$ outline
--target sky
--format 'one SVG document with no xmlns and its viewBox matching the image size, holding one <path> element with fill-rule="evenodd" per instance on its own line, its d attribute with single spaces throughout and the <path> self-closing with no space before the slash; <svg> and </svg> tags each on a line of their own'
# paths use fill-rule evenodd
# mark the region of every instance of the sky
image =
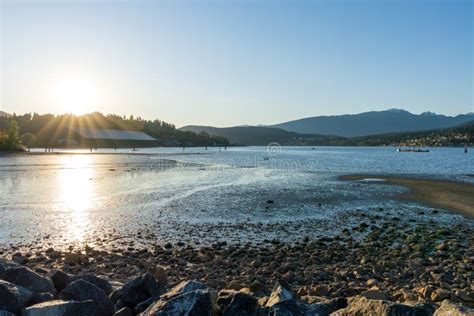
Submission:
<svg viewBox="0 0 474 316">
<path fill-rule="evenodd" d="M 0 64 L 1 68 L 0 109 L 8 112 L 79 113 L 96 111 L 160 119 L 181 126 L 190 124 L 220 126 L 247 124 L 272 124 L 310 116 L 352 113 L 393 108 L 401 108 L 417 113 L 428 111 L 452 115 L 474 111 L 473 60 L 473 0 L 397 0 L 366 1 L 350 0 L 285 1 L 281 0 L 136 1 L 24 1 L 0 0 Z"/>
</svg>

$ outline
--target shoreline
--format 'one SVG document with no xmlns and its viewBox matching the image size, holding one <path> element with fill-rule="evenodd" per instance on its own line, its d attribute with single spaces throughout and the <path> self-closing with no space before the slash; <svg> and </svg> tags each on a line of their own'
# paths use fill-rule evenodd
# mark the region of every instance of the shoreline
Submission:
<svg viewBox="0 0 474 316">
<path fill-rule="evenodd" d="M 219 293 L 231 290 L 253 296 L 259 303 L 257 308 L 265 308 L 272 295 L 272 287 L 281 280 L 288 285 L 296 300 L 306 307 L 340 299 L 347 300 L 350 306 L 352 300 L 367 299 L 374 304 L 401 304 L 406 305 L 421 304 L 430 308 L 424 315 L 432 315 L 432 310 L 439 308 L 445 299 L 474 308 L 474 294 L 472 290 L 470 277 L 474 242 L 473 226 L 469 222 L 456 225 L 440 225 L 432 220 L 439 215 L 437 210 L 419 212 L 419 216 L 428 219 L 408 226 L 397 216 L 384 217 L 379 214 L 360 214 L 360 220 L 333 237 L 314 238 L 305 236 L 291 243 L 276 239 L 257 245 L 244 242 L 238 245 L 216 242 L 208 246 L 195 247 L 183 242 L 156 242 L 146 249 L 140 249 L 125 243 L 122 248 L 111 249 L 107 251 L 87 245 L 67 250 L 31 246 L 27 248 L 12 247 L 0 253 L 0 271 L 2 259 L 11 260 L 47 277 L 68 275 L 73 276 L 87 275 L 102 278 L 119 288 L 146 273 L 153 275 L 158 279 L 165 275 L 170 287 L 177 286 L 181 281 L 197 280 Z M 359 233 L 364 233 L 363 239 L 356 238 Z M 88 276 L 86 280 L 95 279 Z"/>
<path fill-rule="evenodd" d="M 408 192 L 400 194 L 399 199 L 417 202 L 432 207 L 438 207 L 461 214 L 471 219 L 474 219 L 474 185 L 469 183 L 451 180 L 443 180 L 420 178 L 405 176 L 384 175 L 370 174 L 354 174 L 339 176 L 338 179 L 345 181 L 359 181 L 367 179 L 369 182 L 371 179 L 384 180 L 376 183 L 385 183 L 389 185 L 394 185 L 406 187 Z"/>
</svg>

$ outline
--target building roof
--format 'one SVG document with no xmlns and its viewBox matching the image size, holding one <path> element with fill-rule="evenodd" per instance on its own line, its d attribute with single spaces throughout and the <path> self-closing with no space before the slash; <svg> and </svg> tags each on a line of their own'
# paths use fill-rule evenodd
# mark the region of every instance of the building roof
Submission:
<svg viewBox="0 0 474 316">
<path fill-rule="evenodd" d="M 130 131 L 117 130 L 105 129 L 81 128 L 74 128 L 74 132 L 83 138 L 88 139 L 105 139 L 126 140 L 149 141 L 155 141 L 154 138 L 142 132 Z"/>
</svg>

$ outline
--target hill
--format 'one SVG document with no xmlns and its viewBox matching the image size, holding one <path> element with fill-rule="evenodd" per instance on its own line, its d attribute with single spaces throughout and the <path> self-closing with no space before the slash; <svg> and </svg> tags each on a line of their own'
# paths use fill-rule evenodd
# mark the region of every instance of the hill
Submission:
<svg viewBox="0 0 474 316">
<path fill-rule="evenodd" d="M 142 132 L 156 139 L 156 141 L 147 143 L 147 146 L 210 146 L 214 145 L 223 146 L 229 145 L 229 141 L 224 138 L 216 136 L 211 136 L 205 133 L 201 133 L 197 134 L 189 131 L 183 131 L 176 129 L 174 125 L 160 120 L 147 120 L 133 116 L 127 117 L 110 114 L 104 115 L 98 112 L 78 116 L 70 114 L 52 115 L 54 114 L 45 114 L 41 115 L 36 113 L 32 114 L 14 115 L 7 117 L 0 116 L 0 123 L 4 131 L 8 131 L 13 121 L 17 123 L 19 136 L 29 133 L 34 135 L 35 141 L 33 147 L 62 147 L 65 140 L 76 140 L 77 136 L 74 131 L 78 129 L 103 129 L 123 131 Z M 143 143 L 131 141 L 129 145 L 136 147 L 143 146 Z M 112 147 L 116 146 L 112 140 L 103 146 Z"/>
<path fill-rule="evenodd" d="M 221 136 L 227 138 L 232 144 L 249 145 L 258 145 L 267 144 L 271 142 L 278 142 L 287 143 L 292 138 L 297 136 L 299 134 L 292 132 L 288 132 L 284 130 L 276 128 L 257 127 L 251 126 L 243 126 L 223 128 L 219 128 L 207 126 L 184 126 L 179 130 L 198 133 L 204 132 L 212 136 Z"/>
<path fill-rule="evenodd" d="M 305 134 L 336 135 L 346 137 L 355 137 L 390 133 L 426 130 L 445 128 L 451 127 L 474 119 L 474 113 L 463 114 L 453 117 L 427 112 L 417 115 L 404 110 L 395 109 L 390 110 L 366 112 L 358 114 L 354 114 L 330 116 L 320 116 L 300 119 L 270 126 L 280 128 L 287 131 Z"/>
<path fill-rule="evenodd" d="M 0 117 L 9 117 L 12 115 L 8 113 L 0 110 Z"/>
<path fill-rule="evenodd" d="M 245 126 L 220 128 L 205 126 L 186 126 L 181 128 L 181 130 L 197 133 L 205 133 L 215 137 L 219 136 L 224 137 L 229 140 L 232 144 L 249 145 L 267 145 L 272 142 L 276 142 L 281 145 L 308 146 L 424 146 L 462 146 L 466 143 L 473 143 L 474 127 L 474 119 L 454 127 L 421 131 L 410 132 L 388 133 L 359 137 L 346 137 L 310 134 L 302 134 L 291 132 L 276 128 Z"/>
<path fill-rule="evenodd" d="M 279 128 L 248 126 L 244 126 L 221 128 L 206 126 L 185 126 L 179 129 L 185 131 L 190 131 L 196 133 L 204 132 L 212 136 L 220 136 L 229 140 L 232 144 L 245 145 L 250 145 L 254 146 L 259 145 L 266 145 L 272 142 L 277 142 L 282 145 L 340 145 L 349 144 L 349 142 L 346 138 L 334 136 L 307 134 L 300 134 L 293 132 L 289 132 Z"/>
</svg>

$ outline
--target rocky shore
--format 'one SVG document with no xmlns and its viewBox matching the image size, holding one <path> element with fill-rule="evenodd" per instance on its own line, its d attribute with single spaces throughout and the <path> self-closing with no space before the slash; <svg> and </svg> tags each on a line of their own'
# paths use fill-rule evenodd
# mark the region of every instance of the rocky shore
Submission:
<svg viewBox="0 0 474 316">
<path fill-rule="evenodd" d="M 258 281 L 254 281 L 249 287 L 244 287 L 239 290 L 225 289 L 218 291 L 199 281 L 193 280 L 182 281 L 172 287 L 168 286 L 166 271 L 159 267 L 155 268 L 154 275 L 146 273 L 125 283 L 111 282 L 104 278 L 90 274 L 70 275 L 60 270 L 46 271 L 35 271 L 12 262 L 1 260 L 0 265 L 0 315 L 4 316 L 23 315 L 27 316 L 60 315 L 88 316 L 93 315 L 112 315 L 117 316 L 140 315 L 144 316 L 163 315 L 340 315 L 472 315 L 474 309 L 455 301 L 458 293 L 452 301 L 450 291 L 438 290 L 431 292 L 431 298 L 435 301 L 443 301 L 439 305 L 429 300 L 408 302 L 403 304 L 389 301 L 386 293 L 378 288 L 377 283 L 370 289 L 350 298 L 340 297 L 329 299 L 314 297 L 300 297 L 286 281 L 280 280 L 276 282 L 271 291 Z M 466 299 L 472 303 L 472 293 L 464 293 Z"/>
<path fill-rule="evenodd" d="M 275 238 L 259 244 L 228 244 L 224 241 L 198 247 L 180 242 L 157 243 L 141 250 L 132 246 L 112 251 L 86 245 L 81 248 L 72 247 L 68 250 L 37 247 L 23 248 L 11 247 L 1 252 L 0 271 L 0 306 L 5 310 L 0 315 L 12 315 L 6 312 L 27 315 L 212 315 L 389 315 L 472 315 L 474 306 L 474 238 L 472 222 L 467 218 L 465 223 L 442 227 L 429 219 L 439 215 L 437 209 L 418 215 L 426 219 L 409 225 L 400 218 L 360 214 L 351 229 L 344 228 L 333 237 L 302 237 L 300 241 L 286 243 Z"/>
</svg>

